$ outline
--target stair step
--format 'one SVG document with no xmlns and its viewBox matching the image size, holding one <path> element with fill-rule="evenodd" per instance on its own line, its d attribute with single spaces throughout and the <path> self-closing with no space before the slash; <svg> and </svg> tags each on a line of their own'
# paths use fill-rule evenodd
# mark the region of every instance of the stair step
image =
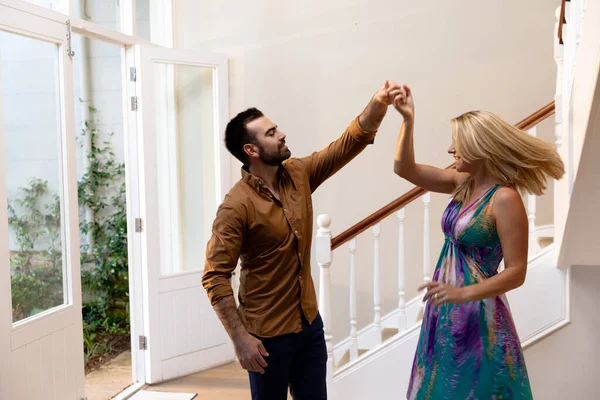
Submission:
<svg viewBox="0 0 600 400">
<path fill-rule="evenodd" d="M 394 328 L 384 328 L 382 332 L 382 343 L 385 342 L 393 337 L 398 333 L 398 329 Z M 346 364 L 350 362 L 350 351 L 348 348 L 344 353 L 341 359 L 336 363 L 336 368 L 340 368 Z M 358 357 L 362 356 L 362 355 L 368 351 L 368 349 L 358 349 Z"/>
<path fill-rule="evenodd" d="M 426 304 L 422 303 L 419 309 L 418 315 L 417 316 L 416 323 L 418 323 L 422 321 L 424 315 L 424 311 L 425 305 Z"/>
<path fill-rule="evenodd" d="M 538 240 L 539 245 L 540 243 L 541 248 L 544 248 L 553 243 L 554 239 L 553 237 L 539 237 Z"/>
<path fill-rule="evenodd" d="M 394 336 L 398 333 L 398 329 L 394 328 L 384 328 L 382 332 L 382 342 L 385 342 Z"/>
<path fill-rule="evenodd" d="M 346 364 L 350 362 L 350 349 L 346 350 L 344 354 L 337 364 L 335 368 L 340 368 Z M 358 349 L 358 357 L 362 356 L 362 355 L 368 351 L 367 349 Z"/>
</svg>

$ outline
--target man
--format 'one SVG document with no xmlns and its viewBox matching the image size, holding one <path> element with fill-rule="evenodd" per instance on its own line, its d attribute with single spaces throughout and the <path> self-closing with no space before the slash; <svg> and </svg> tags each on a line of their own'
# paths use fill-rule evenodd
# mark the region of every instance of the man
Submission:
<svg viewBox="0 0 600 400">
<path fill-rule="evenodd" d="M 219 208 L 213 226 L 213 234 L 207 247 L 203 284 L 214 308 L 232 340 L 241 366 L 249 372 L 252 400 L 286 400 L 289 387 L 294 400 L 313 400 L 326 399 L 326 364 L 327 358 L 322 319 L 319 315 L 310 264 L 313 215 L 311 194 L 325 181 L 372 143 L 388 107 L 401 89 L 397 83 L 386 81 L 361 114 L 349 126 L 341 137 L 321 151 L 300 159 L 292 158 L 285 141 L 286 137 L 273 122 L 254 107 L 240 113 L 227 124 L 224 141 L 230 153 L 243 163 L 242 178 L 231 190 Z M 241 258 L 239 305 L 237 309 L 229 279 L 237 264 Z"/>
</svg>

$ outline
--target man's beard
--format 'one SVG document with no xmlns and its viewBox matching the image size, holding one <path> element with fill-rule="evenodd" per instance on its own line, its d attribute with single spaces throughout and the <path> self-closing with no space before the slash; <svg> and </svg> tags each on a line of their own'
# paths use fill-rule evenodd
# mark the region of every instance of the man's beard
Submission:
<svg viewBox="0 0 600 400">
<path fill-rule="evenodd" d="M 260 152 L 260 160 L 265 164 L 272 166 L 279 166 L 284 161 L 291 157 L 291 152 L 289 148 L 284 151 L 281 150 L 283 146 L 279 148 L 276 152 L 266 152 L 262 146 L 258 145 Z"/>
</svg>

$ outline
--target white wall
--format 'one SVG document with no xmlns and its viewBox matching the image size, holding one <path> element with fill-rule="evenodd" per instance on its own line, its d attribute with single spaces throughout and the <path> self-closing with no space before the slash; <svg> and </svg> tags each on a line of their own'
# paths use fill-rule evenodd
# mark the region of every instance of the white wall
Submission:
<svg viewBox="0 0 600 400">
<path fill-rule="evenodd" d="M 281 127 L 295 156 L 302 156 L 322 147 L 339 136 L 351 120 L 362 111 L 367 102 L 385 79 L 394 79 L 412 86 L 416 100 L 417 118 L 415 144 L 418 161 L 444 167 L 454 161 L 445 153 L 450 141 L 450 118 L 472 109 L 487 109 L 495 112 L 511 122 L 517 122 L 554 98 L 555 66 L 552 52 L 555 3 L 541 0 L 497 2 L 481 2 L 476 0 L 423 2 L 347 0 L 292 3 L 271 0 L 222 2 L 203 0 L 177 0 L 175 4 L 175 45 L 180 48 L 218 51 L 230 56 L 230 109 L 232 115 L 250 106 L 258 106 Z M 394 147 L 401 119 L 392 109 L 381 128 L 375 144 L 314 194 L 314 212 L 331 214 L 334 233 L 338 233 L 408 190 L 411 186 L 392 173 Z M 397 305 L 397 279 L 394 242 L 396 227 L 394 219 L 384 222 L 382 227 L 383 311 L 387 312 Z M 407 228 L 412 230 L 407 244 L 408 296 L 414 295 L 422 269 L 422 205 L 417 201 L 407 211 Z M 335 253 L 333 271 L 335 323 L 334 339 L 348 335 L 348 258 L 346 250 Z M 363 326 L 372 319 L 371 239 L 360 237 L 357 251 L 359 326 Z M 433 196 L 431 226 L 433 239 L 431 261 L 435 262 L 442 240 L 438 222 L 448 196 Z M 239 180 L 239 164 L 233 161 L 232 180 Z M 318 280 L 317 268 L 314 263 L 313 276 Z"/>
<path fill-rule="evenodd" d="M 585 143 L 582 147 L 573 189 L 570 198 L 570 202 L 565 229 L 565 233 L 562 243 L 561 254 L 559 258 L 560 265 L 600 265 L 600 246 L 598 246 L 598 238 L 600 234 L 600 214 L 594 210 L 595 206 L 592 199 L 597 199 L 600 195 L 600 171 L 598 157 L 600 150 L 600 79 L 596 83 L 595 96 L 592 107 L 588 125 L 584 131 Z"/>
<path fill-rule="evenodd" d="M 535 399 L 553 400 L 574 399 L 594 399 L 598 397 L 598 376 L 600 376 L 600 350 L 598 336 L 600 329 L 600 315 L 597 310 L 597 306 L 600 302 L 600 267 L 572 267 L 571 278 L 571 324 L 551 335 L 542 341 L 526 349 L 524 354 Z"/>
</svg>

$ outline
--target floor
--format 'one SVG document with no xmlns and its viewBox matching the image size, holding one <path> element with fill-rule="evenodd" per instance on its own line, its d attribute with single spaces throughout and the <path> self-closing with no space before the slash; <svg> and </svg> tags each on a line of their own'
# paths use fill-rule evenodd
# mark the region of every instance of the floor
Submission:
<svg viewBox="0 0 600 400">
<path fill-rule="evenodd" d="M 127 351 L 118 356 L 109 363 L 101 367 L 99 370 L 92 372 L 85 377 L 85 392 L 88 400 L 108 400 L 132 384 L 132 371 L 131 352 Z"/>
<path fill-rule="evenodd" d="M 197 393 L 198 395 L 194 400 L 246 400 L 250 399 L 250 392 L 247 372 L 240 367 L 239 363 L 235 362 L 206 371 L 190 375 L 152 386 L 146 390 L 174 392 L 180 392 Z"/>
<path fill-rule="evenodd" d="M 146 390 L 168 392 L 178 392 L 197 393 L 195 400 L 250 400 L 250 392 L 247 372 L 240 367 L 239 363 L 235 362 L 216 368 L 172 380 L 148 387 Z M 108 400 L 129 386 L 132 380 L 131 373 L 131 353 L 128 351 L 118 356 L 108 364 L 86 376 L 85 381 L 85 392 L 88 400 Z"/>
</svg>

